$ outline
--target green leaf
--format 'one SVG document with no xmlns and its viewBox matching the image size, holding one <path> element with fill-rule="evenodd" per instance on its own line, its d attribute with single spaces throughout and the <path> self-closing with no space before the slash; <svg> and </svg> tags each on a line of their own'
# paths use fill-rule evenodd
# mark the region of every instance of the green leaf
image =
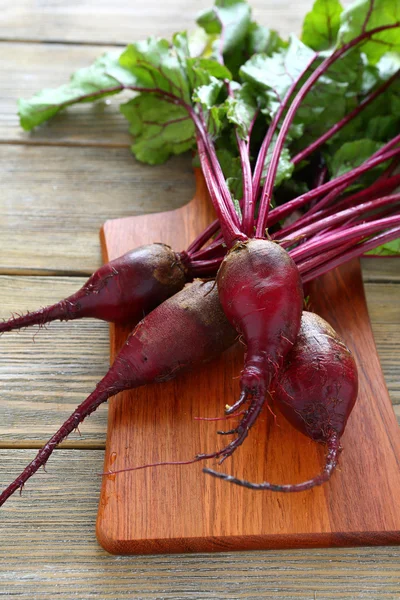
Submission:
<svg viewBox="0 0 400 600">
<path fill-rule="evenodd" d="M 257 54 L 251 57 L 240 69 L 240 75 L 243 80 L 261 91 L 262 91 L 272 114 L 276 110 L 287 93 L 294 80 L 298 78 L 315 53 L 300 41 L 294 34 L 290 39 L 288 47 L 280 50 L 271 56 L 263 54 Z"/>
<path fill-rule="evenodd" d="M 203 28 L 197 26 L 196 28 L 186 33 L 188 46 L 188 55 L 191 57 L 200 57 L 207 58 L 212 57 L 213 49 L 213 44 L 218 36 L 214 35 L 210 35 L 205 32 Z"/>
<path fill-rule="evenodd" d="M 226 182 L 231 195 L 232 200 L 236 213 L 241 221 L 242 218 L 242 213 L 240 205 L 240 201 L 238 199 L 238 188 L 237 179 L 228 179 Z M 241 192 L 239 192 L 240 194 L 240 198 L 241 196 Z"/>
<path fill-rule="evenodd" d="M 212 77 L 207 85 L 203 85 L 196 88 L 193 94 L 193 101 L 198 103 L 206 110 L 210 109 L 215 106 L 218 100 L 219 95 L 223 87 L 223 82 L 217 79 Z"/>
<path fill-rule="evenodd" d="M 149 95 L 141 94 L 120 107 L 121 112 L 128 120 L 130 124 L 130 131 L 134 137 L 134 142 L 131 148 L 137 159 L 148 164 L 159 164 L 164 162 L 173 154 L 180 154 L 194 147 L 195 143 L 195 131 L 193 123 L 185 109 L 181 106 L 169 103 L 165 99 Z"/>
<path fill-rule="evenodd" d="M 307 45 L 317 51 L 329 49 L 335 47 L 340 24 L 340 18 L 343 8 L 339 0 L 316 0 L 311 11 L 306 16 L 303 25 L 302 35 L 301 39 Z"/>
<path fill-rule="evenodd" d="M 248 138 L 250 126 L 255 116 L 257 109 L 257 104 L 252 93 L 248 85 L 245 84 L 234 90 L 233 95 L 227 98 L 227 120 L 237 126 L 237 130 L 240 137 L 245 140 Z"/>
<path fill-rule="evenodd" d="M 399 0 L 357 0 L 341 13 L 341 23 L 338 36 L 339 42 L 339 46 L 345 44 L 363 33 L 384 25 L 392 25 L 397 23 L 400 27 L 400 4 Z M 374 64 L 387 52 L 400 52 L 400 28 L 396 27 L 376 34 L 371 38 L 362 44 L 362 50 L 367 56 L 370 62 Z"/>
<path fill-rule="evenodd" d="M 392 82 L 390 86 L 371 103 L 367 106 L 328 142 L 329 148 L 324 148 L 331 153 L 336 152 L 343 144 L 361 139 L 367 138 L 376 142 L 386 142 L 390 140 L 396 132 L 400 131 L 400 78 Z M 377 69 L 378 74 L 378 78 L 375 77 L 376 84 L 375 88 L 379 87 L 392 74 L 392 70 L 388 68 Z M 360 95 L 359 100 L 363 99 Z M 379 67 L 380 63 L 376 66 Z"/>
<path fill-rule="evenodd" d="M 331 67 L 314 85 L 308 93 L 296 113 L 293 125 L 303 127 L 302 134 L 293 147 L 297 151 L 306 147 L 324 133 L 358 105 L 363 82 L 362 76 L 364 63 L 358 49 L 354 49 L 335 63 Z M 313 63 L 313 70 L 318 67 L 323 59 L 323 55 Z M 297 136 L 292 134 L 293 138 Z"/>
<path fill-rule="evenodd" d="M 276 32 L 265 27 L 260 26 L 252 21 L 249 26 L 247 34 L 240 44 L 236 44 L 232 49 L 224 53 L 224 60 L 236 80 L 238 77 L 240 68 L 254 53 L 263 53 L 269 56 L 280 49 L 286 47 L 288 44 L 282 40 Z M 215 42 L 214 47 L 218 45 Z"/>
<path fill-rule="evenodd" d="M 282 48 L 287 47 L 288 44 L 282 40 L 276 31 L 260 25 L 255 22 L 252 22 L 249 27 L 247 38 L 247 52 L 250 56 L 257 53 L 262 53 L 270 56 Z"/>
<path fill-rule="evenodd" d="M 231 72 L 227 68 L 216 61 L 211 59 L 197 58 L 192 58 L 186 60 L 188 78 L 189 78 L 191 89 L 194 90 L 200 86 L 210 84 L 213 79 L 228 80 L 229 82 L 232 78 Z"/>
<path fill-rule="evenodd" d="M 179 37 L 178 49 L 171 45 L 167 40 L 151 37 L 146 40 L 130 44 L 120 57 L 120 65 L 131 72 L 136 79 L 138 86 L 150 90 L 160 90 L 176 96 L 189 104 L 191 92 L 185 66 L 181 63 L 185 54 L 184 40 Z"/>
<path fill-rule="evenodd" d="M 288 148 L 284 147 L 281 153 L 278 165 L 276 176 L 274 183 L 274 187 L 278 187 L 284 181 L 291 178 L 292 174 L 294 170 L 294 166 L 291 160 L 291 156 Z M 262 175 L 262 183 L 263 183 L 267 173 L 270 163 L 272 156 L 273 150 L 275 146 L 277 135 L 275 135 L 269 148 L 267 154 L 264 164 Z"/>
<path fill-rule="evenodd" d="M 214 136 L 220 131 L 223 125 L 223 120 L 226 114 L 226 108 L 223 102 L 219 102 L 220 93 L 224 88 L 224 84 L 222 81 L 210 76 L 210 84 L 200 86 L 193 91 L 193 102 L 198 104 L 200 107 L 206 122 L 209 133 Z"/>
<path fill-rule="evenodd" d="M 223 80 L 232 80 L 232 75 L 227 67 L 214 60 L 206 58 L 195 58 L 187 61 L 189 68 L 193 68 L 202 69 L 208 73 L 209 77 L 212 77 Z"/>
<path fill-rule="evenodd" d="M 382 147 L 382 144 L 369 139 L 361 139 L 356 141 L 343 144 L 337 152 L 331 156 L 326 156 L 328 164 L 331 178 L 337 177 L 359 166 L 373 154 Z"/>
<path fill-rule="evenodd" d="M 197 19 L 197 23 L 209 34 L 221 34 L 222 50 L 223 53 L 231 50 L 242 43 L 247 33 L 250 24 L 251 16 L 251 10 L 249 4 L 244 0 L 216 0 L 213 7 L 200 13 Z M 216 44 L 220 44 L 219 40 L 217 40 Z"/>
<path fill-rule="evenodd" d="M 120 53 L 113 51 L 105 54 L 95 61 L 91 66 L 78 70 L 71 76 L 70 83 L 54 89 L 45 89 L 35 95 L 29 100 L 19 99 L 18 104 L 18 111 L 21 125 L 25 130 L 29 130 L 49 119 L 68 106 L 76 103 L 89 102 L 121 92 L 122 86 L 135 84 L 136 80 L 131 74 L 120 66 L 118 61 Z"/>
<path fill-rule="evenodd" d="M 219 148 L 217 145 L 217 156 L 230 192 L 233 200 L 236 201 L 241 199 L 243 194 L 242 181 L 242 168 L 237 146 L 236 139 L 233 143 L 230 139 L 229 136 L 225 135 L 225 139 L 221 138 L 218 140 Z M 236 212 L 237 210 L 239 216 L 241 216 L 239 206 L 239 213 L 238 208 L 235 203 Z"/>
<path fill-rule="evenodd" d="M 371 250 L 366 253 L 366 255 L 385 256 L 400 256 L 400 236 L 399 238 L 386 243 Z"/>
</svg>

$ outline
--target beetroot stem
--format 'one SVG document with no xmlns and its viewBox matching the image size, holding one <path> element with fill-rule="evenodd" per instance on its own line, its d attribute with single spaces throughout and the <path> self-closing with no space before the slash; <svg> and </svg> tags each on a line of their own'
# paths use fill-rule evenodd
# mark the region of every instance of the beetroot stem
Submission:
<svg viewBox="0 0 400 600">
<path fill-rule="evenodd" d="M 373 237 L 366 241 L 358 244 L 354 248 L 352 243 L 344 249 L 343 247 L 337 249 L 336 255 L 323 262 L 321 261 L 321 257 L 318 257 L 319 261 L 311 260 L 299 264 L 299 269 L 301 273 L 303 283 L 306 283 L 351 260 L 362 256 L 367 252 L 382 244 L 392 241 L 400 237 L 400 225 Z M 323 260 L 327 258 L 327 252 L 322 259 Z M 320 264 L 315 265 L 316 261 Z"/>
<path fill-rule="evenodd" d="M 329 57 L 324 60 L 316 69 L 303 85 L 292 102 L 281 127 L 273 152 L 261 197 L 259 215 L 256 232 L 256 237 L 263 237 L 267 224 L 269 206 L 279 161 L 286 137 L 297 110 L 306 95 L 314 84 L 327 70 L 332 64 L 350 49 L 364 40 L 381 31 L 394 28 L 400 26 L 400 23 L 393 24 L 379 27 L 366 31 L 338 49 Z"/>
<path fill-rule="evenodd" d="M 294 157 L 292 159 L 293 164 L 297 164 L 306 158 L 329 139 L 335 135 L 340 130 L 349 122 L 359 114 L 372 102 L 381 94 L 399 77 L 400 69 L 399 69 L 385 82 L 374 91 L 365 97 L 363 101 L 352 111 L 329 129 L 329 130 Z"/>
<path fill-rule="evenodd" d="M 400 183 L 400 174 L 384 180 L 378 180 L 373 184 L 367 188 L 344 198 L 337 202 L 335 206 L 324 208 L 315 213 L 308 211 L 291 225 L 286 226 L 271 237 L 277 240 L 284 239 L 293 232 L 296 232 L 300 226 L 305 226 L 319 219 L 324 218 L 330 214 L 334 214 L 339 210 L 358 205 L 359 201 L 365 199 L 371 199 L 376 198 L 383 194 L 392 192 Z"/>
<path fill-rule="evenodd" d="M 318 188 L 315 188 L 277 208 L 273 209 L 269 215 L 268 226 L 271 226 L 291 213 L 296 209 L 300 208 L 315 198 L 340 186 L 345 183 L 351 182 L 369 170 L 387 161 L 400 154 L 400 148 L 393 148 L 388 151 L 376 153 L 358 167 L 344 174 L 329 181 Z M 384 146 L 384 150 L 400 142 L 400 134 L 393 140 Z"/>
<path fill-rule="evenodd" d="M 220 222 L 222 232 L 226 243 L 228 247 L 232 246 L 235 240 L 243 240 L 247 239 L 246 237 L 232 220 L 231 216 L 222 196 L 221 190 L 216 182 L 211 169 L 210 161 L 203 143 L 202 137 L 198 136 L 197 141 L 201 166 L 214 207 Z"/>
<path fill-rule="evenodd" d="M 316 54 L 292 84 L 288 90 L 269 126 L 259 151 L 254 171 L 253 180 L 253 185 L 254 195 L 256 196 L 260 187 L 262 175 L 266 157 L 268 151 L 274 134 L 277 128 L 279 122 L 297 85 L 317 56 Z"/>
<path fill-rule="evenodd" d="M 302 228 L 298 228 L 295 232 L 295 237 L 306 236 L 308 237 L 328 227 L 330 228 L 343 223 L 349 219 L 367 214 L 368 211 L 375 210 L 388 205 L 394 205 L 400 201 L 400 193 L 387 196 L 364 203 L 338 212 L 328 216 Z M 285 244 L 288 245 L 294 242 L 285 238 Z"/>
<path fill-rule="evenodd" d="M 209 175 L 213 174 L 216 183 L 220 190 L 220 194 L 225 204 L 230 221 L 239 229 L 239 219 L 233 204 L 230 192 L 228 188 L 220 165 L 216 153 L 214 145 L 206 129 L 203 119 L 194 112 L 194 110 L 189 107 L 190 113 L 189 113 L 196 127 L 197 133 L 197 145 L 200 154 L 199 139 L 201 142 L 201 149 L 208 155 L 209 163 Z"/>
<path fill-rule="evenodd" d="M 203 246 L 219 229 L 219 222 L 220 221 L 216 220 L 212 223 L 198 236 L 193 241 L 188 247 L 186 252 L 191 256 L 200 251 Z"/>
<path fill-rule="evenodd" d="M 311 256 L 325 252 L 344 243 L 352 241 L 356 243 L 364 238 L 377 233 L 382 230 L 400 225 L 400 215 L 393 215 L 393 216 L 377 219 L 372 222 L 356 225 L 340 232 L 334 231 L 325 235 L 309 241 L 303 244 L 290 252 L 290 255 L 297 263 Z"/>
</svg>

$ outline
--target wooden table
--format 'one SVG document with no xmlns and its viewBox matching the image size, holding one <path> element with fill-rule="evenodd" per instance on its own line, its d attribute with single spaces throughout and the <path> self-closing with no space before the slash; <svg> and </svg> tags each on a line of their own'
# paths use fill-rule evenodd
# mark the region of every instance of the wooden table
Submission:
<svg viewBox="0 0 400 600">
<path fill-rule="evenodd" d="M 0 74 L 0 167 L 2 190 L 0 205 L 0 318 L 8 317 L 12 310 L 27 310 L 55 301 L 75 290 L 101 262 L 98 231 L 105 219 L 179 207 L 188 201 L 195 190 L 189 157 L 179 157 L 156 169 L 136 163 L 129 152 L 130 140 L 115 97 L 103 104 L 76 107 L 30 135 L 19 130 L 15 105 L 17 97 L 29 97 L 34 91 L 63 83 L 72 71 L 88 64 L 105 49 L 153 34 L 170 35 L 173 31 L 192 25 L 196 10 L 209 5 L 208 0 L 173 0 L 169 2 L 114 0 L 33 3 L 28 0 L 0 0 L 1 69 Z M 22 500 L 15 495 L 0 512 L 0 597 L 38 598 L 144 598 L 171 599 L 302 598 L 322 600 L 341 598 L 400 598 L 400 548 L 393 547 L 174 556 L 121 557 L 109 556 L 97 545 L 94 532 L 105 439 L 107 408 L 103 405 L 82 427 L 81 436 L 73 434 L 51 458 L 46 472 L 40 471 L 24 490 Z M 5 486 L 35 454 L 40 447 L 107 369 L 109 353 L 108 328 L 104 323 L 89 321 L 77 323 L 56 323 L 38 333 L 29 330 L 3 336 L 0 341 L 0 487 Z M 373 330 L 395 410 L 400 420 L 400 264 L 395 260 L 371 259 L 363 261 L 363 272 Z M 256 18 L 285 34 L 300 29 L 301 18 L 311 4 L 308 0 L 254 1 Z"/>
</svg>

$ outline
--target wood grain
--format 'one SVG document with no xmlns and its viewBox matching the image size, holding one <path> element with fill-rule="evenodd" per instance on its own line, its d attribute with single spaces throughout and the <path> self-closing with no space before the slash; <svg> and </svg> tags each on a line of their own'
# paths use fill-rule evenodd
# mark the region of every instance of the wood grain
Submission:
<svg viewBox="0 0 400 600">
<path fill-rule="evenodd" d="M 190 156 L 186 155 L 169 160 L 165 165 L 154 167 L 141 164 L 134 159 L 128 149 L 101 148 L 30 147 L 5 145 L 0 147 L 0 162 L 2 166 L 2 182 L 4 191 L 0 205 L 0 274 L 90 274 L 101 265 L 101 256 L 98 241 L 98 230 L 103 222 L 107 219 L 168 210 L 181 206 L 193 196 L 194 182 Z M 370 280 L 399 281 L 400 275 L 396 259 L 366 259 L 364 263 L 364 271 Z"/>
<path fill-rule="evenodd" d="M 70 600 L 76 598 L 110 600 L 143 600 L 147 599 L 184 600 L 205 598 L 209 600 L 277 600 L 336 600 L 344 598 L 348 600 L 397 600 L 399 596 L 399 577 L 400 547 L 343 548 L 273 551 L 186 555 L 165 555 L 125 557 L 110 556 L 96 543 L 93 525 L 97 512 L 99 480 L 97 473 L 102 470 L 104 453 L 100 451 L 58 450 L 52 456 L 45 473 L 41 470 L 25 487 L 22 497 L 14 496 L 2 507 L 0 555 L 1 595 L 6 598 Z M 4 487 L 35 454 L 32 450 L 0 450 L 0 487 Z"/>
<path fill-rule="evenodd" d="M 104 221 L 115 216 L 119 217 L 170 209 L 183 205 L 193 196 L 194 184 L 190 156 L 177 157 L 156 168 L 136 162 L 128 149 L 100 148 L 55 148 L 6 145 L 0 147 L 0 161 L 3 170 L 2 181 L 5 196 L 0 205 L 0 238 L 1 242 L 0 273 L 9 273 L 17 267 L 20 272 L 77 272 L 92 272 L 100 262 L 98 231 Z"/>
<path fill-rule="evenodd" d="M 109 44 L 125 44 L 149 35 L 170 36 L 173 32 L 189 28 L 193 30 L 196 16 L 199 11 L 210 6 L 210 0 L 177 0 L 167 3 L 161 3 L 156 0 L 152 0 L 129 3 L 124 0 L 115 0 L 112 4 L 106 0 L 99 0 L 94 11 L 91 0 L 73 0 L 67 4 L 62 2 L 46 3 L 39 8 L 30 0 L 20 0 L 15 5 L 7 0 L 0 0 L 0 13 L 2 17 L 0 24 L 0 40 L 47 41 L 60 41 Z M 280 34 L 285 36 L 293 31 L 297 31 L 305 14 L 312 4 L 310 0 L 282 0 L 278 3 L 270 1 L 252 0 L 253 13 L 256 20 L 269 27 L 279 29 Z M 348 4 L 350 0 L 346 0 L 343 4 Z"/>
<path fill-rule="evenodd" d="M 0 413 L 2 417 L 0 424 L 0 447 L 40 447 L 59 426 L 73 409 L 94 387 L 99 378 L 105 373 L 108 367 L 109 337 L 107 323 L 91 320 L 66 323 L 52 323 L 45 329 L 33 328 L 0 336 Z M 400 337 L 400 319 L 399 286 L 366 283 L 366 291 L 374 335 L 384 374 L 397 415 L 400 422 L 400 356 L 398 350 L 398 341 Z M 2 276 L 0 280 L 0 319 L 9 317 L 13 310 L 21 312 L 32 310 L 65 297 L 81 286 L 85 279 L 80 277 L 38 277 Z M 80 427 L 81 435 L 73 433 L 63 445 L 68 447 L 105 448 L 107 406 L 102 406 Z"/>
<path fill-rule="evenodd" d="M 108 551 L 119 554 L 212 551 L 264 548 L 400 543 L 400 506 L 395 499 L 400 483 L 400 450 L 399 431 L 381 372 L 368 317 L 358 262 L 354 262 L 320 279 L 311 288 L 311 300 L 316 310 L 331 322 L 355 354 L 360 374 L 360 394 L 342 443 L 348 449 L 341 457 L 340 470 L 327 485 L 302 494 L 259 494 L 202 476 L 201 465 L 173 466 L 109 476 L 103 480 L 97 525 L 97 535 L 100 542 Z M 114 470 L 160 461 L 186 460 L 200 452 L 211 452 L 215 447 L 215 431 L 219 426 L 195 422 L 195 415 L 212 416 L 223 413 L 223 406 L 239 395 L 238 375 L 243 361 L 243 348 L 239 345 L 208 366 L 179 377 L 174 381 L 120 394 L 110 401 L 106 454 L 104 470 Z M 292 482 L 305 480 L 320 471 L 324 458 L 324 449 L 293 430 L 283 418 L 278 416 L 279 428 L 267 412 L 258 422 L 247 441 L 223 467 L 239 477 L 253 481 Z M 157 231 L 159 239 L 170 243 L 174 236 L 181 244 L 194 237 L 201 228 L 207 196 L 201 177 L 197 174 L 196 198 L 187 207 L 168 214 L 118 220 L 106 224 L 102 233 L 107 259 L 112 259 L 127 250 L 133 243 L 144 244 L 147 236 Z M 113 356 L 125 339 L 128 330 L 112 326 L 111 347 Z M 187 226 L 178 226 L 182 217 Z"/>
<path fill-rule="evenodd" d="M 95 542 L 93 526 L 97 508 L 99 482 L 96 473 L 102 469 L 104 452 L 100 451 L 57 451 L 52 456 L 47 475 L 40 473 L 26 486 L 22 500 L 16 496 L 4 507 L 0 521 L 0 596 L 28 599 L 56 598 L 69 600 L 73 597 L 105 599 L 161 598 L 177 600 L 200 598 L 213 600 L 246 598 L 328 600 L 343 598 L 354 600 L 397 600 L 400 596 L 399 547 L 270 551 L 172 556 L 116 557 L 106 554 Z M 16 130 L 15 103 L 18 93 L 27 94 L 63 82 L 69 73 L 103 51 L 97 46 L 57 48 L 57 44 L 44 44 L 42 40 L 75 39 L 78 35 L 82 42 L 120 40 L 122 30 L 128 41 L 152 33 L 157 25 L 157 13 L 149 16 L 148 3 L 121 1 L 94 4 L 88 0 L 75 0 L 71 2 L 22 0 L 16 3 L 0 0 L 0 28 L 2 37 L 38 40 L 40 44 L 3 44 L 0 77 L 0 143 L 10 141 L 56 143 L 58 135 L 66 143 L 106 143 L 120 132 L 114 105 L 106 106 L 102 119 L 96 122 L 97 107 L 78 108 L 38 131 L 30 138 Z M 80 378 L 74 366 L 86 363 L 88 372 L 77 395 L 92 387 L 108 360 L 107 325 L 88 323 L 83 330 L 56 327 L 40 349 L 41 359 L 30 369 L 35 347 L 28 332 L 9 338 L 0 338 L 2 418 L 10 419 L 6 435 L 12 441 L 14 427 L 19 426 L 18 443 L 35 444 L 46 438 L 64 418 L 67 407 L 60 392 L 55 399 L 51 391 L 57 387 L 69 390 L 72 376 Z M 75 221 L 75 244 L 71 246 L 71 234 L 57 231 L 57 220 L 47 199 L 35 194 L 35 204 L 25 205 L 18 221 L 28 234 L 19 235 L 17 224 L 8 236 L 7 222 L 14 214 L 3 178 L 9 165 L 2 154 L 2 197 L 0 201 L 0 252 L 7 265 L 1 272 L 15 274 L 89 274 L 101 261 L 96 229 L 80 231 L 80 218 Z M 57 288 L 57 277 L 30 278 L 23 290 L 24 277 L 0 279 L 0 311 L 5 304 L 6 311 L 24 306 L 33 308 Z M 374 334 L 393 399 L 398 398 L 400 322 L 373 323 Z M 374 283 L 369 308 L 386 317 L 380 303 L 386 296 L 386 281 L 399 281 L 400 275 L 397 260 L 363 261 L 364 280 Z M 255 1 L 271 15 L 268 23 L 282 31 L 299 31 L 301 19 L 312 1 Z M 34 455 L 31 449 L 0 452 L 0 486 L 4 486 Z M 161 24 L 168 34 L 181 27 L 190 10 L 194 13 L 197 7 L 189 0 L 184 10 L 175 9 L 176 0 L 156 8 L 165 11 Z M 48 426 L 35 413 L 36 397 L 30 392 L 40 379 L 47 410 Z M 34 441 L 29 428 L 22 428 L 24 409 L 20 412 L 14 401 L 15 389 L 29 406 L 29 422 L 34 432 Z M 33 234 L 29 229 L 29 221 L 35 218 L 35 209 L 52 225 Z M 87 360 L 85 339 L 101 339 L 102 353 Z M 83 425 L 82 436 L 89 441 L 96 414 Z M 22 167 L 29 173 L 29 154 L 20 153 L 19 158 Z M 4 379 L 8 360 L 14 363 L 14 376 Z M 93 432 L 94 444 L 104 430 L 105 410 L 97 433 Z M 36 191 L 26 176 L 26 194 Z M 134 198 L 131 205 L 136 214 L 146 208 L 135 206 Z M 60 163 L 69 161 L 62 149 Z M 86 203 L 80 203 L 80 212 L 86 211 Z M 155 172 L 153 187 L 159 185 Z M 11 61 L 14 47 L 16 61 Z M 120 209 L 115 201 L 112 210 Z M 157 210 L 169 209 L 167 204 Z M 50 150 L 56 156 L 58 148 Z"/>
<path fill-rule="evenodd" d="M 2 43 L 2 67 L 0 71 L 0 141 L 5 142 L 15 142 L 27 144 L 78 145 L 114 146 L 129 147 L 131 143 L 131 137 L 128 131 L 129 124 L 119 111 L 119 104 L 133 96 L 130 92 L 91 104 L 84 104 L 73 106 L 31 132 L 26 132 L 20 127 L 17 112 L 17 102 L 19 98 L 28 99 L 43 88 L 55 88 L 68 82 L 71 74 L 78 69 L 88 66 L 103 53 L 111 49 L 110 47 L 53 44 L 36 44 Z"/>
</svg>

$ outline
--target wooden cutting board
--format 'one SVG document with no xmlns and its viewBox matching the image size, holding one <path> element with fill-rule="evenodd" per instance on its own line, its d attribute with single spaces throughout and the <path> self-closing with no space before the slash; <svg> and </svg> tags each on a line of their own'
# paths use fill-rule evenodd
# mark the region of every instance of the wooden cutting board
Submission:
<svg viewBox="0 0 400 600">
<path fill-rule="evenodd" d="M 143 554 L 220 551 L 250 549 L 391 544 L 400 543 L 400 439 L 399 430 L 382 374 L 370 326 L 358 260 L 315 281 L 310 290 L 313 309 L 329 321 L 344 339 L 355 355 L 360 375 L 360 394 L 343 439 L 344 448 L 337 471 L 330 482 L 307 492 L 288 494 L 250 491 L 202 474 L 203 464 L 159 467 L 103 477 L 97 524 L 98 541 L 107 551 L 117 554 Z M 104 470 L 119 469 L 160 461 L 185 460 L 203 451 L 212 451 L 228 441 L 215 433 L 231 422 L 195 421 L 196 416 L 210 417 L 223 415 L 224 406 L 238 397 L 238 381 L 243 359 L 243 348 L 238 345 L 212 364 L 179 376 L 176 380 L 122 393 L 110 400 Z M 298 433 L 278 413 L 276 422 L 265 410 L 243 446 L 219 468 L 252 481 L 291 483 L 308 479 L 320 471 L 324 461 L 324 448 Z M 110 260 L 141 244 L 162 241 L 181 251 L 212 220 L 213 214 L 201 176 L 196 172 L 196 196 L 186 207 L 170 212 L 109 221 L 103 226 L 102 239 L 105 260 Z M 111 361 L 128 335 L 129 329 L 111 326 Z M 207 461 L 208 466 L 215 466 L 215 461 Z"/>
</svg>

